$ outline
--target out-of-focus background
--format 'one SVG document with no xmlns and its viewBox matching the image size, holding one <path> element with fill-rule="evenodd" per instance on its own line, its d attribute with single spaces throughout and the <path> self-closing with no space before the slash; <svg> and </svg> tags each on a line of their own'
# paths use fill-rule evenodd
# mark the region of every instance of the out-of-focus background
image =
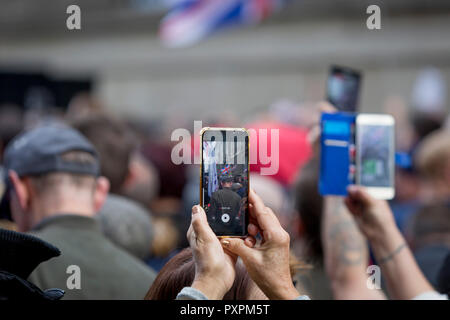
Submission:
<svg viewBox="0 0 450 320">
<path fill-rule="evenodd" d="M 315 152 L 308 135 L 318 118 L 318 102 L 325 99 L 328 72 L 331 65 L 341 65 L 360 70 L 363 75 L 359 104 L 360 112 L 390 112 L 396 119 L 396 148 L 411 157 L 413 163 L 396 169 L 396 197 L 391 203 L 398 226 L 407 237 L 421 268 L 434 285 L 438 269 L 450 248 L 448 209 L 450 194 L 450 150 L 447 126 L 450 100 L 450 1 L 398 0 L 394 1 L 358 0 L 95 0 L 0 0 L 0 156 L 13 135 L 45 119 L 66 119 L 94 142 L 102 157 L 102 173 L 111 180 L 111 193 L 139 203 L 147 216 L 146 224 L 142 222 L 142 211 L 123 201 L 110 200 L 103 212 L 118 212 L 118 216 L 106 217 L 105 234 L 119 244 L 131 234 L 121 234 L 117 228 L 123 223 L 138 228 L 132 233 L 133 245 L 125 248 L 157 270 L 186 243 L 185 237 L 192 205 L 198 203 L 199 180 L 198 167 L 191 165 L 175 165 L 171 160 L 171 132 L 176 128 L 185 128 L 192 132 L 195 120 L 202 120 L 204 125 L 280 129 L 280 170 L 276 176 L 260 176 L 252 169 L 251 184 L 277 214 L 292 236 L 294 251 L 307 260 L 321 261 L 320 223 L 321 199 L 317 192 L 318 164 L 313 159 L 302 169 Z M 368 5 L 378 5 L 381 10 L 381 30 L 369 30 L 366 25 Z M 81 8 L 81 30 L 68 30 L 66 8 L 75 4 Z M 326 288 L 310 295 L 317 298 L 328 298 Z M 431 209 L 425 206 L 440 202 L 445 204 Z"/>
<path fill-rule="evenodd" d="M 1 0 L 0 5 L 0 70 L 27 73 L 44 73 L 53 78 L 87 81 L 86 88 L 113 110 L 128 117 L 169 118 L 174 115 L 200 118 L 205 114 L 228 111 L 240 116 L 247 116 L 281 99 L 305 102 L 323 99 L 328 68 L 331 63 L 347 65 L 364 71 L 364 83 L 360 102 L 363 111 L 381 111 L 388 96 L 400 96 L 410 101 L 415 79 L 422 68 L 432 66 L 438 68 L 447 80 L 450 76 L 450 8 L 450 2 L 443 0 L 430 1 L 408 0 L 390 1 L 328 0 L 317 1 L 309 0 L 287 1 L 261 23 L 248 26 L 238 26 L 225 31 L 219 30 L 191 46 L 180 48 L 166 48 L 158 37 L 161 21 L 173 1 L 153 0 L 82 0 L 74 1 L 34 0 Z M 81 9 L 82 30 L 70 31 L 66 27 L 66 7 L 77 3 Z M 366 7 L 371 4 L 380 4 L 382 24 L 381 30 L 368 30 L 366 26 Z M 59 105 L 68 101 L 65 97 L 56 101 Z M 450 81 L 446 81 L 445 88 L 449 89 Z"/>
</svg>

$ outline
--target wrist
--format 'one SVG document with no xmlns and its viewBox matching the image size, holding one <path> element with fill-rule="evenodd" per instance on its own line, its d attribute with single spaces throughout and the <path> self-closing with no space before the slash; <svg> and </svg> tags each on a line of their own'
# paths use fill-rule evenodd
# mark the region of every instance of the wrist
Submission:
<svg viewBox="0 0 450 320">
<path fill-rule="evenodd" d="M 288 285 L 276 287 L 274 287 L 270 288 L 266 294 L 266 296 L 271 300 L 292 300 L 296 299 L 300 295 L 298 291 L 293 284 L 292 282 Z"/>
<path fill-rule="evenodd" d="M 398 228 L 394 225 L 390 226 L 386 226 L 375 235 L 368 240 L 372 246 L 377 257 L 379 258 L 388 254 L 394 250 L 400 245 L 404 243 L 405 241 Z"/>
<path fill-rule="evenodd" d="M 327 212 L 328 212 L 339 207 L 344 203 L 344 199 L 340 196 L 329 195 L 324 197 L 325 199 L 325 208 L 328 209 L 324 211 Z"/>
<path fill-rule="evenodd" d="M 191 286 L 191 287 L 196 289 L 203 293 L 208 299 L 213 300 L 221 300 L 226 293 L 230 290 L 226 288 L 221 283 L 220 279 L 217 279 L 213 277 L 203 276 L 196 276 Z"/>
</svg>

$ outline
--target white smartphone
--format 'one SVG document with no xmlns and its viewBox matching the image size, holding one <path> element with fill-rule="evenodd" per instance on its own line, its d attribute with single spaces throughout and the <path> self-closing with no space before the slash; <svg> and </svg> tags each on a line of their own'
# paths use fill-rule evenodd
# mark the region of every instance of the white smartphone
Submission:
<svg viewBox="0 0 450 320">
<path fill-rule="evenodd" d="M 395 159 L 394 132 L 395 122 L 392 116 L 385 114 L 359 114 L 356 119 L 356 183 L 365 186 L 370 194 L 374 197 L 380 199 L 391 199 L 395 196 L 394 179 Z"/>
</svg>

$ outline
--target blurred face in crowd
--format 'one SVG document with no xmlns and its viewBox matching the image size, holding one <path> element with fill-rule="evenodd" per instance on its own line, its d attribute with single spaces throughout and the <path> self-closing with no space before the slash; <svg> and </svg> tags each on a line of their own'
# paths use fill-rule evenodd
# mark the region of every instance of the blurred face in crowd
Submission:
<svg viewBox="0 0 450 320">
<path fill-rule="evenodd" d="M 155 167 L 150 163 L 138 152 L 134 152 L 130 160 L 129 171 L 126 181 L 125 181 L 121 190 L 121 195 L 141 203 L 146 207 L 150 205 L 159 192 L 159 180 L 158 173 Z"/>
<path fill-rule="evenodd" d="M 126 124 L 120 120 L 104 114 L 99 114 L 86 117 L 82 117 L 72 123 L 73 127 L 80 131 L 95 147 L 100 156 L 101 162 L 101 171 L 110 182 L 111 192 L 120 194 L 125 184 L 130 184 L 130 163 L 133 157 L 132 153 L 135 148 L 135 138 Z"/>
<path fill-rule="evenodd" d="M 11 209 L 12 217 L 18 227 L 19 231 L 25 232 L 29 230 L 43 219 L 47 217 L 62 214 L 75 214 L 79 215 L 92 216 L 100 209 L 104 202 L 108 193 L 109 187 L 109 183 L 107 179 L 103 177 L 98 178 L 87 175 L 58 172 L 51 173 L 38 176 L 31 176 L 19 177 L 15 171 L 9 171 L 9 177 L 14 187 L 14 190 L 11 195 Z"/>
</svg>

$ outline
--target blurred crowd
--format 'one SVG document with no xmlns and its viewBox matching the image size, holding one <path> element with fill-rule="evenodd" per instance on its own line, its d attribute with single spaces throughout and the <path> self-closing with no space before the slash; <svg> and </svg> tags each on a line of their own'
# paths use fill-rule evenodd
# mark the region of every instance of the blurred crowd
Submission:
<svg viewBox="0 0 450 320">
<path fill-rule="evenodd" d="M 174 299 L 182 288 L 191 286 L 198 271 L 198 261 L 194 262 L 196 250 L 185 236 L 191 223 L 191 208 L 199 202 L 199 165 L 175 165 L 171 159 L 172 148 L 177 143 L 170 139 L 171 131 L 179 127 L 192 130 L 194 120 L 203 120 L 203 126 L 220 126 L 280 129 L 280 153 L 278 174 L 269 176 L 260 175 L 261 162 L 251 166 L 250 186 L 273 212 L 290 239 L 289 271 L 298 292 L 313 299 L 351 298 L 335 288 L 343 279 L 335 270 L 339 265 L 330 254 L 341 240 L 357 249 L 360 244 L 367 251 L 360 262 L 366 275 L 366 266 L 380 263 L 372 244 L 369 249 L 362 233 L 337 228 L 334 240 L 327 240 L 326 232 L 337 225 L 327 212 L 331 200 L 321 196 L 318 191 L 319 166 L 316 131 L 321 111 L 325 103 L 299 103 L 283 100 L 244 120 L 227 112 L 223 118 L 219 112 L 216 119 L 180 119 L 176 117 L 159 121 L 152 119 L 136 119 L 112 114 L 106 106 L 87 93 L 76 95 L 66 108 L 47 106 L 24 110 L 20 105 L 0 105 L 0 154 L 2 179 L 0 185 L 2 198 L 0 228 L 0 280 L 8 284 L 0 287 L 0 297 L 24 298 L 37 296 L 48 299 L 59 299 L 63 294 L 52 287 L 65 290 L 64 299 L 161 299 Z M 447 122 L 448 110 L 445 88 L 438 70 L 429 69 L 418 77 L 410 99 L 397 96 L 379 98 L 386 111 L 396 118 L 396 149 L 407 155 L 407 160 L 396 167 L 395 187 L 396 197 L 389 203 L 395 223 L 425 278 L 437 292 L 448 294 L 450 289 L 450 129 Z M 236 280 L 224 299 L 260 299 L 269 297 L 263 287 L 252 285 L 253 276 L 243 258 L 236 263 Z M 62 162 L 78 162 L 82 165 L 59 171 L 46 157 L 62 156 Z M 33 164 L 33 157 L 40 157 L 49 163 L 49 170 Z M 382 278 L 381 286 L 391 298 L 400 298 L 386 288 L 390 285 Z M 81 272 L 81 284 L 75 278 L 78 266 Z M 33 133 L 26 139 L 18 139 L 24 132 Z"/>
</svg>

